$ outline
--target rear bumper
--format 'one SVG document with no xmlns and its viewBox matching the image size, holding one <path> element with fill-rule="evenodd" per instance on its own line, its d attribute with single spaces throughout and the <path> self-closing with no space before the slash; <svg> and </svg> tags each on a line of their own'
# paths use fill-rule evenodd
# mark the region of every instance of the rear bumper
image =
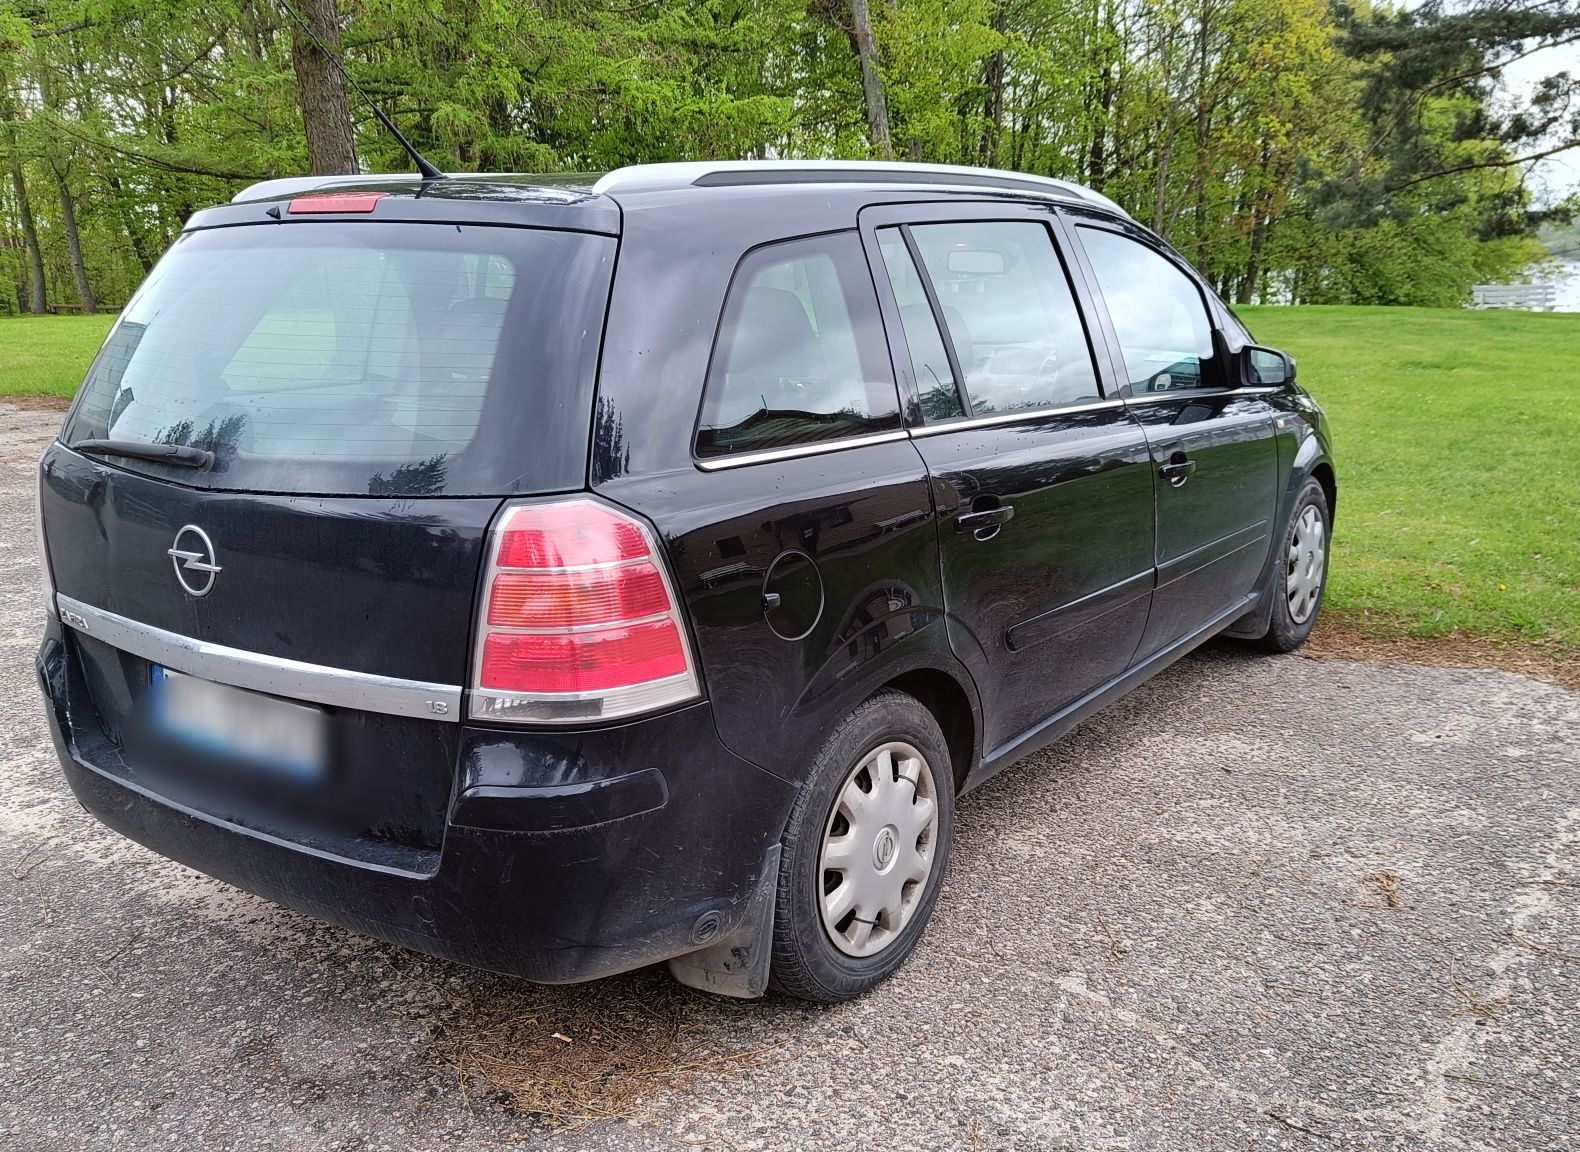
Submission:
<svg viewBox="0 0 1580 1152">
<path fill-rule="evenodd" d="M 332 843 L 294 841 L 177 804 L 146 786 L 100 729 L 59 625 L 52 622 L 37 658 L 54 745 L 71 790 L 91 814 L 116 831 L 180 863 L 314 917 L 433 955 L 546 983 L 587 980 L 680 956 L 743 929 L 765 860 L 771 861 L 794 794 L 791 786 L 737 758 L 720 744 L 707 703 L 621 727 L 573 733 L 464 728 L 457 782 L 440 850 L 337 853 Z"/>
</svg>

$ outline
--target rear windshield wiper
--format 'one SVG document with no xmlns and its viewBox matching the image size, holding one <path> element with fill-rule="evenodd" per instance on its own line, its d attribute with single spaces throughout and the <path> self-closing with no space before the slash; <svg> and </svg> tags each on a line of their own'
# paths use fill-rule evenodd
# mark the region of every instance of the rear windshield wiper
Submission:
<svg viewBox="0 0 1580 1152">
<path fill-rule="evenodd" d="M 121 456 L 193 468 L 202 471 L 208 471 L 214 463 L 214 454 L 207 450 L 184 445 L 150 443 L 126 440 L 89 438 L 67 445 L 70 449 L 84 453 Z"/>
</svg>

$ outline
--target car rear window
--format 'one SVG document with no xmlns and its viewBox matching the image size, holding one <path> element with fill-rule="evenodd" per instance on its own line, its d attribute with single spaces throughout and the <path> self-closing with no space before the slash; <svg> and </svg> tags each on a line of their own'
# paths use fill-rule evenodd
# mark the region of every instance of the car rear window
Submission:
<svg viewBox="0 0 1580 1152">
<path fill-rule="evenodd" d="M 297 223 L 207 230 L 183 236 L 132 299 L 91 368 L 63 437 L 67 443 L 89 438 L 189 445 L 215 453 L 214 467 L 205 473 L 138 459 L 111 457 L 118 466 L 205 488 L 292 493 L 395 495 L 498 495 L 579 487 L 583 481 L 597 354 L 615 244 L 611 237 L 548 230 L 370 222 Z"/>
</svg>

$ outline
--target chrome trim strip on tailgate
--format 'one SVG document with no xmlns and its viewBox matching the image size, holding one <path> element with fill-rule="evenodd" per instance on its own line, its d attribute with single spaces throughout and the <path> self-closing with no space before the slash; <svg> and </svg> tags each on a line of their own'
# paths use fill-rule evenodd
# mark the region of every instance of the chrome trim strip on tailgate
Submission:
<svg viewBox="0 0 1580 1152">
<path fill-rule="evenodd" d="M 63 595 L 57 597 L 61 620 L 77 631 L 145 659 L 185 673 L 242 688 L 320 704 L 430 720 L 461 722 L 462 687 L 394 678 L 276 657 L 191 638 L 123 617 Z"/>
</svg>

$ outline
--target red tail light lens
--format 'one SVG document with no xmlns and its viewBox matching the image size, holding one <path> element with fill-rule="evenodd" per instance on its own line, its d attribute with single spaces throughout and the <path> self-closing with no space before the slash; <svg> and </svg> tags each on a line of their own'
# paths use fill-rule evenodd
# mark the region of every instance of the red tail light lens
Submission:
<svg viewBox="0 0 1580 1152">
<path fill-rule="evenodd" d="M 473 718 L 516 722 L 563 723 L 628 716 L 696 698 L 699 685 L 679 608 L 653 535 L 642 522 L 590 497 L 507 506 L 492 531 L 471 709 Z"/>
<path fill-rule="evenodd" d="M 500 567 L 534 569 L 589 566 L 645 558 L 651 554 L 644 528 L 597 503 L 580 499 L 557 503 L 514 507 L 498 532 L 500 545 L 496 562 Z"/>
<path fill-rule="evenodd" d="M 288 211 L 290 215 L 341 213 L 372 213 L 379 202 L 387 193 L 373 193 L 330 193 L 310 195 L 291 200 Z"/>
<path fill-rule="evenodd" d="M 672 621 L 665 620 L 580 634 L 490 634 L 485 641 L 482 678 L 485 685 L 510 684 L 541 692 L 588 692 L 629 687 L 633 683 L 683 675 L 687 671 L 684 645 Z"/>
</svg>

